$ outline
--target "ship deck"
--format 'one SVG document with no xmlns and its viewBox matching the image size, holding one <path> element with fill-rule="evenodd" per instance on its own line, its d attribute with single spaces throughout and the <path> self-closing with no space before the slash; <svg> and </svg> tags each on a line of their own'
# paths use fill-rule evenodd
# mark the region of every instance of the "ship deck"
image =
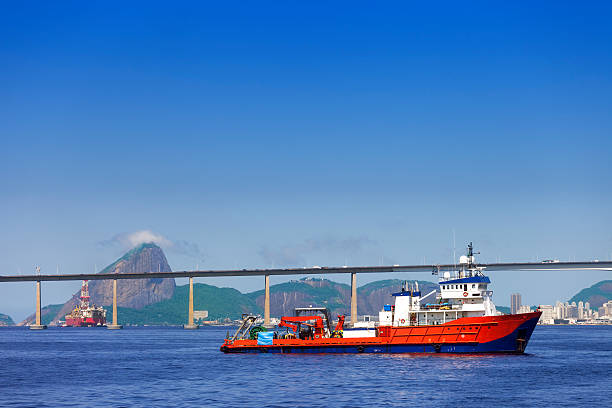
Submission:
<svg viewBox="0 0 612 408">
<path fill-rule="evenodd" d="M 273 339 L 272 345 L 260 345 L 257 340 L 226 340 L 220 350 L 227 353 L 254 352 L 298 353 L 330 353 L 364 352 L 383 353 L 404 352 L 493 353 L 497 352 L 510 353 L 523 352 L 542 312 L 532 312 L 523 314 L 514 315 L 461 318 L 455 321 L 439 325 L 397 327 L 393 326 L 384 326 L 376 328 L 376 337 L 301 339 Z"/>
</svg>

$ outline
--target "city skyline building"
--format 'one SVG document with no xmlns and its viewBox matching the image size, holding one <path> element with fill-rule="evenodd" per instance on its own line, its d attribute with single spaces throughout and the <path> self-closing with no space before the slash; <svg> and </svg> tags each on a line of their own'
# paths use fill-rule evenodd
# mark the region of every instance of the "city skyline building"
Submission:
<svg viewBox="0 0 612 408">
<path fill-rule="evenodd" d="M 539 305 L 538 308 L 542 313 L 539 323 L 542 324 L 612 324 L 612 299 L 595 310 L 591 309 L 591 303 L 581 301 L 573 303 L 556 301 L 555 305 Z M 521 306 L 518 312 L 526 312 L 528 308 L 527 306 Z"/>
<path fill-rule="evenodd" d="M 519 313 L 519 310 L 521 306 L 521 294 L 517 293 L 513 293 L 512 295 L 511 293 L 511 314 L 514 314 Z"/>
</svg>

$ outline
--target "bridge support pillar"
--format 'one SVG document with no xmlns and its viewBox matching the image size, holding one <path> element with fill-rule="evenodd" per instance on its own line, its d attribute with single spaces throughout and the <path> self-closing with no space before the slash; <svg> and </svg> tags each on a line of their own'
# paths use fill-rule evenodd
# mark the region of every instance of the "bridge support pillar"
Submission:
<svg viewBox="0 0 612 408">
<path fill-rule="evenodd" d="M 118 325 L 117 320 L 117 279 L 113 279 L 113 321 L 111 325 L 107 325 L 107 329 L 115 330 L 118 329 L 122 329 L 122 325 Z"/>
<path fill-rule="evenodd" d="M 40 281 L 36 281 L 36 305 L 35 320 L 35 324 L 28 326 L 32 330 L 37 330 L 46 329 L 47 327 L 46 325 L 42 325 L 41 322 L 41 283 Z"/>
<path fill-rule="evenodd" d="M 200 326 L 194 324 L 194 312 L 193 297 L 194 299 L 193 292 L 193 277 L 189 277 L 189 288 L 188 315 L 188 319 L 187 324 L 183 326 L 185 330 L 186 329 L 198 329 L 199 327 Z"/>
<path fill-rule="evenodd" d="M 350 312 L 351 318 L 350 322 L 352 326 L 353 325 L 357 322 L 357 286 L 356 273 L 352 271 L 351 276 L 351 308 Z"/>
<path fill-rule="evenodd" d="M 264 326 L 270 326 L 270 277 L 269 275 L 265 275 L 265 289 L 264 310 Z"/>
</svg>

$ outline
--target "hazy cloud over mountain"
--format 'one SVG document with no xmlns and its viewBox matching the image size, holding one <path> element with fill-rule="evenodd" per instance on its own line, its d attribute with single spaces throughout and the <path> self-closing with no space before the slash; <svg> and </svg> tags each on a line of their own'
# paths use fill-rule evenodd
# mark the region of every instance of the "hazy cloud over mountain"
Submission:
<svg viewBox="0 0 612 408">
<path fill-rule="evenodd" d="M 133 232 L 117 234 L 108 240 L 100 241 L 99 244 L 105 247 L 115 246 L 119 246 L 124 250 L 128 250 L 143 243 L 154 243 L 164 248 L 174 245 L 171 241 L 162 236 L 162 235 L 149 230 L 142 230 Z"/>
<path fill-rule="evenodd" d="M 107 240 L 100 241 L 99 244 L 105 247 L 118 247 L 123 251 L 128 250 L 144 243 L 155 243 L 164 249 L 178 254 L 200 259 L 203 259 L 203 254 L 198 245 L 194 243 L 184 240 L 171 240 L 158 233 L 148 230 L 140 230 L 129 233 L 126 232 L 118 234 Z"/>
</svg>

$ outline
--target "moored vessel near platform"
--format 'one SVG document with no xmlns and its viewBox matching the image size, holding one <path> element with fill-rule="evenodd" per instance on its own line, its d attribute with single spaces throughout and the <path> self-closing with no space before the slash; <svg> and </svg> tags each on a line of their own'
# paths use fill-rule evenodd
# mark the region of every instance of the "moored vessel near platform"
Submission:
<svg viewBox="0 0 612 408">
<path fill-rule="evenodd" d="M 399 292 L 391 294 L 395 299 L 395 305 L 385 305 L 379 315 L 378 325 L 373 328 L 354 328 L 348 332 L 343 330 L 344 316 L 338 316 L 338 324 L 331 330 L 329 314 L 323 308 L 308 308 L 296 309 L 296 316 L 282 318 L 278 328 L 287 327 L 287 332 L 268 332 L 255 324 L 256 316 L 246 316 L 234 335 L 226 339 L 220 350 L 227 353 L 263 352 L 278 353 L 513 353 L 522 354 L 541 315 L 540 311 L 518 314 L 498 315 L 492 299 L 492 291 L 487 288 L 491 280 L 483 274 L 483 269 L 475 264 L 473 249 L 470 242 L 467 256 L 461 256 L 458 270 L 444 273 L 439 282 L 439 292 L 431 303 L 425 303 L 426 299 L 435 294 L 435 290 L 422 296 L 417 283 L 409 288 L 407 282 Z"/>
<path fill-rule="evenodd" d="M 90 304 L 90 298 L 88 288 L 88 280 L 83 280 L 80 299 L 81 299 L 80 304 L 73 309 L 72 312 L 65 316 L 65 323 L 61 326 L 66 327 L 89 327 L 102 326 L 106 325 L 106 310 L 101 307 L 97 307 L 94 305 Z"/>
</svg>

